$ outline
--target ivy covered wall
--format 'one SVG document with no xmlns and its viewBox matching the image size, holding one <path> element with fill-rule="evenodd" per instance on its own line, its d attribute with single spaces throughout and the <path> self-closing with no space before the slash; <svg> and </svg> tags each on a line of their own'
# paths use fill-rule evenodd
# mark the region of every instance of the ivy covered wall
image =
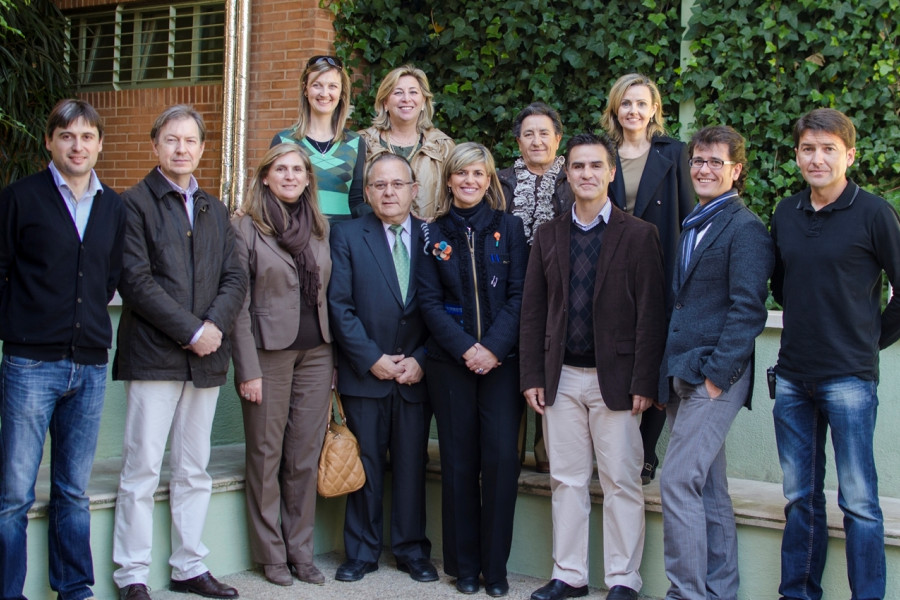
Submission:
<svg viewBox="0 0 900 600">
<path fill-rule="evenodd" d="M 900 87 L 900 0 L 769 0 L 693 0 L 686 29 L 682 27 L 681 0 L 611 1 L 600 7 L 592 0 L 451 0 L 428 2 L 421 0 L 321 0 L 335 14 L 336 48 L 356 78 L 354 93 L 356 127 L 369 126 L 374 92 L 382 76 L 395 66 L 412 61 L 429 75 L 437 112 L 436 125 L 457 140 L 478 140 L 493 149 L 499 167 L 508 165 L 517 151 L 510 129 L 516 112 L 536 99 L 558 108 L 568 133 L 597 128 L 610 85 L 623 73 L 638 71 L 655 78 L 662 92 L 669 129 L 684 137 L 703 124 L 731 124 L 748 139 L 749 179 L 745 199 L 765 221 L 778 200 L 804 186 L 792 157 L 791 126 L 800 114 L 815 107 L 831 106 L 847 113 L 859 128 L 857 162 L 849 174 L 862 185 L 900 204 Z M 679 130 L 678 115 L 681 104 L 693 108 L 695 121 Z M 691 51 L 682 61 L 682 40 Z"/>
<path fill-rule="evenodd" d="M 848 175 L 864 187 L 890 199 L 896 207 L 900 207 L 900 57 L 900 0 L 805 0 L 760 2 L 751 0 L 717 2 L 700 0 L 695 3 L 686 37 L 690 42 L 690 52 L 682 75 L 681 100 L 695 102 L 697 124 L 729 123 L 749 139 L 750 172 L 745 200 L 766 220 L 778 199 L 803 187 L 792 149 L 792 125 L 801 114 L 815 107 L 831 107 L 843 111 L 852 119 L 858 130 L 856 163 Z"/>
</svg>

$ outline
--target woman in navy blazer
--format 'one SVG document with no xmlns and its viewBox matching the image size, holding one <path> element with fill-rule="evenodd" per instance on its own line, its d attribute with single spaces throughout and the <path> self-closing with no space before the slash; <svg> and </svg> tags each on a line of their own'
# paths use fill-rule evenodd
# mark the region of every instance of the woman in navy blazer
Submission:
<svg viewBox="0 0 900 600">
<path fill-rule="evenodd" d="M 442 475 L 443 545 L 444 570 L 457 578 L 456 589 L 465 594 L 479 590 L 479 575 L 483 573 L 487 594 L 497 597 L 508 594 L 506 565 L 511 547 L 513 520 L 520 466 L 517 448 L 519 424 L 524 405 L 518 386 L 519 375 L 517 349 L 520 309 L 528 251 L 521 219 L 505 212 L 505 204 L 491 153 L 479 143 L 458 144 L 444 164 L 443 179 L 446 184 L 439 202 L 436 220 L 423 229 L 425 261 L 420 259 L 417 272 L 420 307 L 431 336 L 426 343 L 426 380 L 438 427 Z"/>
<path fill-rule="evenodd" d="M 602 119 L 603 126 L 618 146 L 616 175 L 609 187 L 609 196 L 619 208 L 657 227 L 663 252 L 666 287 L 667 314 L 671 314 L 673 297 L 672 280 L 682 223 L 694 206 L 694 193 L 691 183 L 687 149 L 683 142 L 666 136 L 661 96 L 656 84 L 644 75 L 633 73 L 620 77 L 612 87 Z M 642 472 L 642 482 L 646 485 L 654 478 L 658 460 L 656 446 L 665 422 L 665 412 L 651 409 L 643 414 L 641 426 L 644 449 L 644 466 Z"/>
</svg>

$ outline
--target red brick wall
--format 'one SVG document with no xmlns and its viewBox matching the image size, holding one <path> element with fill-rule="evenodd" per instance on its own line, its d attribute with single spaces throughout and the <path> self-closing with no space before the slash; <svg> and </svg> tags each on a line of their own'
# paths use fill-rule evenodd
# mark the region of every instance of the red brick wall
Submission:
<svg viewBox="0 0 900 600">
<path fill-rule="evenodd" d="M 309 58 L 314 55 L 333 53 L 334 34 L 330 12 L 318 7 L 318 0 L 252 0 L 251 21 L 248 115 L 247 164 L 249 177 L 270 143 L 274 134 L 296 122 L 299 109 L 299 78 Z"/>
<path fill-rule="evenodd" d="M 149 136 L 153 123 L 162 110 L 173 104 L 191 104 L 203 116 L 207 129 L 205 149 L 195 176 L 201 188 L 215 195 L 219 194 L 221 155 L 222 125 L 222 85 L 216 84 L 149 89 L 84 93 L 79 96 L 93 105 L 103 117 L 105 129 L 103 147 L 96 169 L 102 181 L 117 191 L 122 191 L 140 181 L 158 162 L 153 153 L 151 141 Z"/>
<path fill-rule="evenodd" d="M 299 77 L 309 57 L 318 54 L 332 53 L 333 30 L 330 11 L 319 8 L 319 0 L 251 0 L 251 23 L 248 108 L 247 171 L 250 175 L 276 132 L 295 123 L 299 107 Z M 193 104 L 203 116 L 208 129 L 205 153 L 196 174 L 201 188 L 218 195 L 220 183 L 223 87 L 219 84 L 151 89 L 86 93 L 79 95 L 96 107 L 105 121 L 104 149 L 98 162 L 97 171 L 104 183 L 120 191 L 134 185 L 156 164 L 149 138 L 149 131 L 156 116 L 167 106 L 177 103 Z M 116 4 L 108 0 L 54 0 L 63 10 Z"/>
</svg>

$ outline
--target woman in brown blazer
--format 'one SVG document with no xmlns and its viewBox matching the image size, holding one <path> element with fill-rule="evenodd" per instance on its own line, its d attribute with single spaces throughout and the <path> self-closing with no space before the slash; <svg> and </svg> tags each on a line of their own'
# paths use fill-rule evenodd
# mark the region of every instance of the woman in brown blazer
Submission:
<svg viewBox="0 0 900 600">
<path fill-rule="evenodd" d="M 241 398 L 246 445 L 246 494 L 252 557 L 262 566 L 267 580 L 278 585 L 292 585 L 291 568 L 302 582 L 324 584 L 324 577 L 313 563 L 313 536 L 317 464 L 329 411 L 333 361 L 325 295 L 331 272 L 328 225 L 318 206 L 315 177 L 308 157 L 296 144 L 276 144 L 266 152 L 250 184 L 240 215 L 233 220 L 239 256 L 250 277 L 250 287 L 232 332 L 235 381 Z"/>
</svg>

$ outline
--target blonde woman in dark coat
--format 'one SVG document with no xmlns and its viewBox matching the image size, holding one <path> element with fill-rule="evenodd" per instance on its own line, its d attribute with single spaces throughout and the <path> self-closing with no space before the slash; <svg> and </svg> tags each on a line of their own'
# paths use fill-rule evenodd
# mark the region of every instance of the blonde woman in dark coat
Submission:
<svg viewBox="0 0 900 600">
<path fill-rule="evenodd" d="M 240 215 L 233 220 L 240 259 L 250 276 L 250 287 L 232 334 L 235 379 L 241 399 L 246 445 L 246 492 L 251 552 L 254 561 L 262 565 L 267 579 L 276 585 L 292 585 L 292 571 L 302 582 L 324 584 L 324 577 L 313 563 L 313 531 L 315 515 L 317 465 L 329 409 L 333 359 L 325 295 L 331 272 L 328 223 L 318 207 L 315 176 L 307 154 L 294 143 L 278 144 L 267 151 L 252 181 Z"/>
</svg>

